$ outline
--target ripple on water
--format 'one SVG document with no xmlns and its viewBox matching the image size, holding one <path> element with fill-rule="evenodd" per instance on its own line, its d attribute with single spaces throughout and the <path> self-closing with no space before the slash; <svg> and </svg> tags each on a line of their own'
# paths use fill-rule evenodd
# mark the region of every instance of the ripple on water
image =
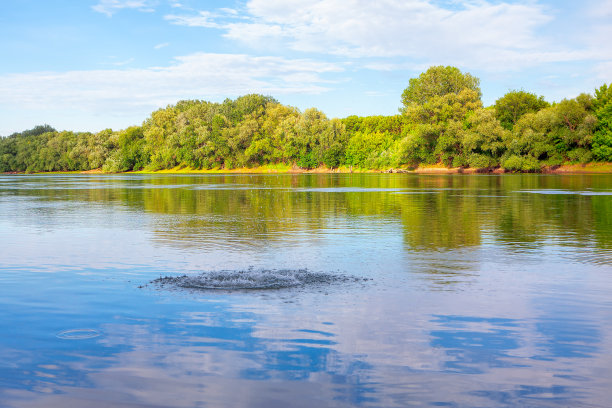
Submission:
<svg viewBox="0 0 612 408">
<path fill-rule="evenodd" d="M 89 339 L 94 338 L 100 336 L 100 334 L 97 330 L 91 329 L 69 329 L 71 330 L 66 330 L 59 333 L 55 336 L 61 339 L 72 340 L 76 340 Z"/>
<path fill-rule="evenodd" d="M 521 190 L 518 192 L 523 193 L 535 194 L 546 195 L 571 195 L 594 196 L 612 196 L 612 191 L 594 191 L 590 190 L 580 191 L 569 190 L 551 189 L 541 189 L 539 190 Z"/>
<path fill-rule="evenodd" d="M 305 269 L 293 270 L 286 270 L 248 269 L 246 270 L 233 270 L 205 272 L 197 275 L 167 276 L 158 278 L 150 282 L 159 287 L 165 287 L 202 290 L 263 290 L 280 289 L 332 284 L 337 283 L 358 282 L 366 279 L 334 273 L 312 272 Z"/>
</svg>

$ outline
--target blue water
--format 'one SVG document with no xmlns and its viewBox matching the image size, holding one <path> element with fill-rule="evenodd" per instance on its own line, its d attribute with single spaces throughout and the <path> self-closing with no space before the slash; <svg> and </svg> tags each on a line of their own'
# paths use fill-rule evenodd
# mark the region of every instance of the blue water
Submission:
<svg viewBox="0 0 612 408">
<path fill-rule="evenodd" d="M 612 396 L 612 176 L 535 176 L 289 175 L 270 176 L 56 175 L 48 176 L 0 176 L 0 407 L 399 407 L 422 406 L 477 407 L 609 407 Z M 307 271 L 312 280 L 266 290 L 235 286 L 230 279 L 221 290 L 202 290 L 150 283 L 161 276 L 216 277 L 238 272 L 282 277 L 280 271 Z"/>
</svg>

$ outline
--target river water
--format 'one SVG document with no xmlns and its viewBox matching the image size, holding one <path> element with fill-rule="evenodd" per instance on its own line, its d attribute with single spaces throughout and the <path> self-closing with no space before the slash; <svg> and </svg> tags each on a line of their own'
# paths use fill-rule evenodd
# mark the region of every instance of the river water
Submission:
<svg viewBox="0 0 612 408">
<path fill-rule="evenodd" d="M 0 407 L 400 407 L 423 406 L 476 407 L 609 407 L 612 400 L 612 175 L 452 175 L 346 174 L 340 175 L 38 175 L 0 176 Z"/>
</svg>

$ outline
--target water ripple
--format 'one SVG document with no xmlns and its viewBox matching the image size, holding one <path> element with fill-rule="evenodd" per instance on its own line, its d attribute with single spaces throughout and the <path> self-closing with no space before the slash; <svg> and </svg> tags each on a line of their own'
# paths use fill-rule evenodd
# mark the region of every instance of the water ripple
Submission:
<svg viewBox="0 0 612 408">
<path fill-rule="evenodd" d="M 305 269 L 293 270 L 286 270 L 249 269 L 245 270 L 237 270 L 204 272 L 194 276 L 189 275 L 160 277 L 149 283 L 159 287 L 169 287 L 202 290 L 259 290 L 280 289 L 332 284 L 364 281 L 365 279 L 334 273 L 312 272 Z"/>
</svg>

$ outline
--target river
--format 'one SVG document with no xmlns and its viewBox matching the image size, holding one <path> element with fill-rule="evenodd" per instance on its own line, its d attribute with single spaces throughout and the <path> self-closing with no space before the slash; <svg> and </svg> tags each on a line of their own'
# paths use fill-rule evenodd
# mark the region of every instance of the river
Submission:
<svg viewBox="0 0 612 408">
<path fill-rule="evenodd" d="M 471 407 L 608 407 L 612 398 L 612 175 L 427 175 L 387 174 L 281 175 L 54 175 L 0 175 L 0 407 L 395 407 L 428 406 Z"/>
</svg>

